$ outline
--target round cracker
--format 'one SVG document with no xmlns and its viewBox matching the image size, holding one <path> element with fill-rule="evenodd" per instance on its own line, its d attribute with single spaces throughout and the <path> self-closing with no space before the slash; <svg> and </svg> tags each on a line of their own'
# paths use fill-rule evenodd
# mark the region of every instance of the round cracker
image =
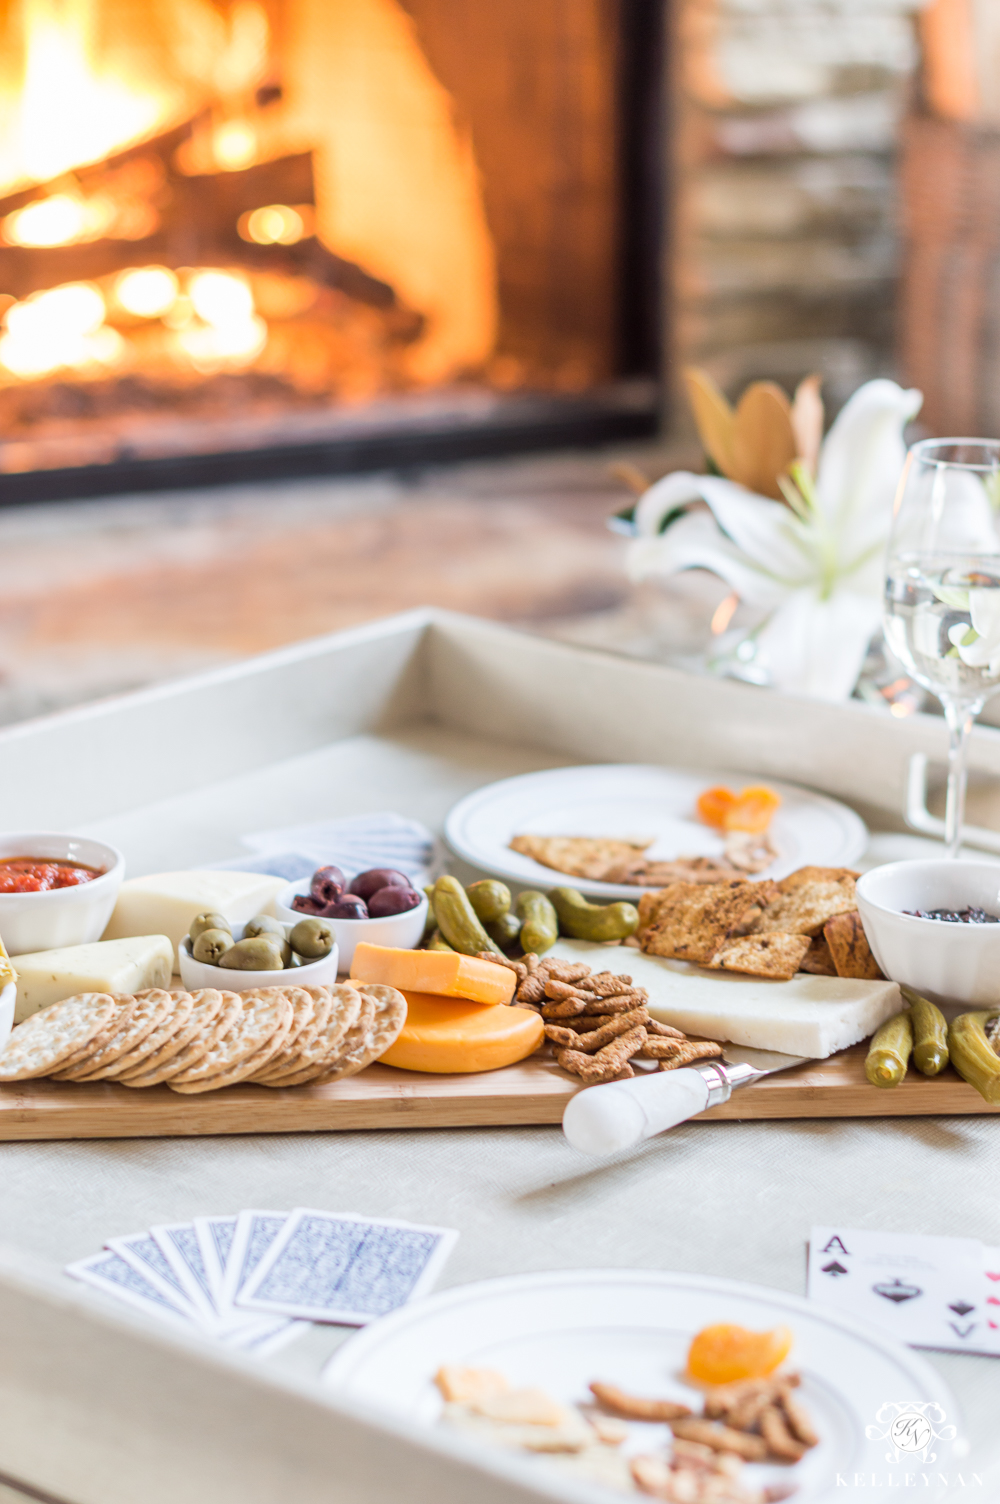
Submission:
<svg viewBox="0 0 1000 1504">
<path fill-rule="evenodd" d="M 90 1081 L 103 1079 L 121 1057 L 145 1039 L 166 1017 L 170 1008 L 170 995 L 160 988 L 134 997 L 118 1018 L 118 1029 L 111 1039 L 97 1049 L 93 1048 L 81 1061 L 58 1073 L 59 1080 Z"/>
<path fill-rule="evenodd" d="M 256 1078 L 259 1084 L 277 1087 L 298 1084 L 331 1065 L 345 1044 L 351 1030 L 357 1026 L 364 1007 L 363 999 L 359 990 L 348 984 L 336 984 L 329 989 L 331 996 L 331 1008 L 325 1026 L 312 1036 L 289 1065 L 277 1071 L 266 1069 Z"/>
<path fill-rule="evenodd" d="M 269 1060 L 282 1049 L 292 1026 L 291 1005 L 276 1033 L 260 1049 L 244 1060 L 217 1074 L 185 1082 L 167 1081 L 169 1087 L 180 1094 L 197 1094 L 215 1090 L 247 1080 L 256 1072 L 264 1068 Z"/>
<path fill-rule="evenodd" d="M 195 1005 L 187 1030 L 195 1027 L 196 1031 L 184 1046 L 175 1051 L 172 1047 L 173 1041 L 163 1046 L 160 1053 L 169 1052 L 158 1064 L 140 1067 L 119 1079 L 123 1084 L 131 1087 L 142 1088 L 162 1083 L 201 1060 L 229 1026 L 240 1006 L 239 994 L 208 988 L 192 994 Z"/>
<path fill-rule="evenodd" d="M 202 1058 L 169 1078 L 172 1084 L 187 1085 L 227 1072 L 256 1054 L 280 1031 L 283 1039 L 290 1024 L 292 1008 L 282 988 L 261 989 L 259 996 L 248 993 L 237 994 L 238 1005 L 226 1029 Z"/>
<path fill-rule="evenodd" d="M 194 1008 L 194 999 L 191 993 L 178 990 L 164 993 L 169 1000 L 166 1016 L 140 1043 L 108 1067 L 106 1073 L 106 1079 L 118 1079 L 131 1072 L 139 1073 L 139 1066 L 145 1071 L 154 1068 L 154 1061 L 161 1063 L 175 1054 L 200 1030 L 201 1024 L 196 1022 L 188 1031 Z M 151 989 L 145 994 L 136 994 L 138 998 L 164 989 Z M 164 1051 L 169 1044 L 174 1047 L 169 1054 Z"/>
<path fill-rule="evenodd" d="M 271 1073 L 287 1069 L 290 1062 L 295 1059 L 300 1048 L 312 1038 L 329 1018 L 332 1002 L 330 991 L 326 988 L 309 988 L 285 987 L 285 991 L 293 1009 L 292 1026 L 281 1049 L 272 1055 L 265 1066 L 259 1068 Z"/>
<path fill-rule="evenodd" d="M 129 994 L 111 994 L 118 1008 L 108 1022 L 86 1045 L 76 1050 L 61 1063 L 60 1070 L 68 1070 L 89 1056 L 96 1050 L 101 1048 L 113 1038 L 120 1027 L 124 1010 L 132 1003 L 133 997 Z"/>
<path fill-rule="evenodd" d="M 407 1004 L 404 995 L 393 987 L 380 984 L 365 984 L 362 996 L 371 999 L 374 1005 L 373 1022 L 362 1042 L 352 1050 L 345 1049 L 335 1065 L 314 1080 L 313 1084 L 319 1086 L 356 1074 L 379 1058 L 395 1041 L 402 1029 L 407 1015 Z"/>
<path fill-rule="evenodd" d="M 118 1012 L 119 1006 L 111 995 L 104 993 L 83 993 L 41 1009 L 13 1030 L 0 1056 L 0 1081 L 16 1081 L 48 1075 L 98 1034 Z"/>
</svg>

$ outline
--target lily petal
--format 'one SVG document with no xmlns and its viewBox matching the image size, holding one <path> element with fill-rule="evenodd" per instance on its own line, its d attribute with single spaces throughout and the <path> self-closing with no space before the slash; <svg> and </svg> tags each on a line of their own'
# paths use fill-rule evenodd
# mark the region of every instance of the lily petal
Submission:
<svg viewBox="0 0 1000 1504">
<path fill-rule="evenodd" d="M 689 472 L 679 471 L 667 475 L 646 490 L 634 508 L 633 519 L 638 536 L 652 537 L 659 534 L 664 520 L 671 512 L 679 507 L 701 499 L 701 484 L 706 477 Z"/>
<path fill-rule="evenodd" d="M 844 405 L 821 448 L 817 479 L 817 490 L 821 507 L 841 544 L 841 556 L 858 551 L 885 532 L 906 452 L 902 428 L 920 410 L 923 395 L 915 389 L 905 390 L 890 380 L 880 379 L 865 383 Z"/>
<path fill-rule="evenodd" d="M 880 602 L 842 590 L 827 600 L 820 600 L 813 588 L 796 591 L 773 615 L 758 637 L 758 650 L 776 688 L 828 701 L 839 701 L 850 697 L 880 618 Z"/>
<path fill-rule="evenodd" d="M 810 534 L 787 505 L 767 499 L 729 481 L 707 476 L 702 478 L 701 493 L 720 526 L 738 548 L 760 567 L 789 583 L 804 583 L 815 574 L 816 566 L 810 545 Z"/>
<path fill-rule="evenodd" d="M 710 515 L 703 511 L 695 511 L 681 518 L 666 533 L 653 537 L 640 537 L 629 545 L 626 561 L 627 574 L 634 581 L 649 578 L 663 578 L 684 569 L 703 568 L 718 575 L 749 604 L 771 608 L 786 598 L 788 589 L 769 575 L 756 570 L 752 561 L 723 536 Z"/>
<path fill-rule="evenodd" d="M 982 638 L 991 640 L 994 645 L 1000 645 L 1000 590 L 989 588 L 970 588 L 969 593 L 969 606 L 972 625 Z"/>
</svg>

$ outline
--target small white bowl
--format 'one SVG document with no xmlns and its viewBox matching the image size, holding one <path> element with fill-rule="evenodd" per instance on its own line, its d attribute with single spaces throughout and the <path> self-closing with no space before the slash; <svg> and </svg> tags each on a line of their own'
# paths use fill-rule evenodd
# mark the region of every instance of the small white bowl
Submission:
<svg viewBox="0 0 1000 1504">
<path fill-rule="evenodd" d="M 336 984 L 339 959 L 338 946 L 336 942 L 327 956 L 301 965 L 279 970 L 249 971 L 224 968 L 195 960 L 191 952 L 190 936 L 185 936 L 178 948 L 181 980 L 188 992 L 210 987 L 237 992 L 248 991 L 256 988 L 298 985 L 304 987 Z M 234 941 L 242 938 L 245 926 L 237 925 L 232 930 Z M 292 926 L 285 925 L 286 938 Z"/>
<path fill-rule="evenodd" d="M 28 893 L 0 893 L 0 935 L 10 956 L 98 941 L 110 918 L 125 871 L 125 857 L 115 847 L 83 837 L 47 832 L 16 832 L 0 835 L 0 859 L 20 856 L 44 860 L 76 862 L 103 870 L 101 876 L 81 885 Z"/>
<path fill-rule="evenodd" d="M 889 979 L 907 985 L 938 1003 L 988 1007 L 1000 1003 L 1000 924 L 963 924 L 915 917 L 904 910 L 961 909 L 972 906 L 1000 916 L 1000 862 L 937 859 L 895 862 L 868 870 L 857 882 L 857 900 L 865 932 L 879 966 Z"/>
<path fill-rule="evenodd" d="M 427 898 L 425 894 L 417 907 L 399 914 L 359 920 L 327 918 L 334 931 L 339 948 L 341 969 L 348 972 L 352 963 L 355 946 L 362 941 L 382 946 L 404 949 L 415 949 L 424 934 L 429 907 Z M 292 908 L 294 896 L 309 894 L 311 878 L 307 877 L 290 884 L 276 895 L 274 906 L 276 917 L 292 925 L 310 916 Z"/>
<path fill-rule="evenodd" d="M 2 1050 L 11 1032 L 13 1024 L 16 1000 L 16 983 L 10 982 L 0 989 L 0 1050 Z"/>
</svg>

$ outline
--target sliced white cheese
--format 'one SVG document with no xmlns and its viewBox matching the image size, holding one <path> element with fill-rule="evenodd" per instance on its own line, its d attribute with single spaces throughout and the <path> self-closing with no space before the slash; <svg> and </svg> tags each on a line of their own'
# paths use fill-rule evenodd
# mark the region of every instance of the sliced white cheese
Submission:
<svg viewBox="0 0 1000 1504">
<path fill-rule="evenodd" d="M 192 921 L 198 914 L 209 911 L 220 913 L 234 925 L 245 923 L 263 912 L 270 912 L 273 899 L 287 884 L 280 878 L 245 872 L 205 871 L 186 872 L 182 871 L 129 879 L 122 883 L 111 918 L 102 938 L 108 940 L 158 933 L 168 936 L 176 952 Z"/>
<path fill-rule="evenodd" d="M 612 947 L 562 939 L 546 954 L 585 961 L 595 969 L 627 974 L 648 990 L 650 1015 L 696 1036 L 821 1060 L 867 1037 L 903 1007 L 899 987 L 893 982 L 842 979 L 800 973 L 788 981 L 773 981 L 705 970 L 686 963 L 648 955 L 631 947 Z"/>
<path fill-rule="evenodd" d="M 134 993 L 151 987 L 164 987 L 170 984 L 173 961 L 173 949 L 166 935 L 150 934 L 121 940 L 104 941 L 25 954 L 17 958 L 17 985 L 15 1022 L 19 1023 L 40 1009 L 82 992 Z"/>
</svg>

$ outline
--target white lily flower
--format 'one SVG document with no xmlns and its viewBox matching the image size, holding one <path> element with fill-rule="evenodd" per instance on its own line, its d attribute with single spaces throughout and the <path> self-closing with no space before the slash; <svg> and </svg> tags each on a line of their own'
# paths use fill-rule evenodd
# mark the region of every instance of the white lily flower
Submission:
<svg viewBox="0 0 1000 1504">
<path fill-rule="evenodd" d="M 973 587 L 966 592 L 967 602 L 963 603 L 971 617 L 971 627 L 963 623 L 957 623 L 948 630 L 949 639 L 966 665 L 979 668 L 985 665 L 991 678 L 1000 673 L 1000 591 Z"/>
<path fill-rule="evenodd" d="M 722 577 L 744 601 L 769 613 L 756 633 L 757 659 L 775 687 L 830 701 L 850 696 L 882 611 L 883 555 L 891 520 L 893 498 L 905 457 L 904 426 L 920 409 L 923 394 L 880 378 L 863 385 L 844 406 L 821 447 L 815 482 L 801 463 L 793 467 L 795 485 L 786 487 L 787 504 L 760 496 L 727 479 L 678 471 L 655 484 L 641 497 L 634 514 L 637 535 L 630 548 L 627 567 L 632 580 L 668 576 L 685 568 L 704 568 Z"/>
</svg>

